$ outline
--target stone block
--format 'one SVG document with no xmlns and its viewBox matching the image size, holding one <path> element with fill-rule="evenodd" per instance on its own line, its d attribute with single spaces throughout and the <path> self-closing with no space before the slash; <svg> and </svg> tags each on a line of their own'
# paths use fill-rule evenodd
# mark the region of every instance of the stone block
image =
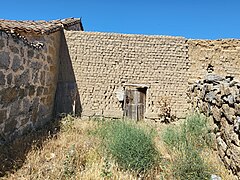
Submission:
<svg viewBox="0 0 240 180">
<path fill-rule="evenodd" d="M 221 90 L 221 94 L 222 96 L 226 96 L 231 94 L 231 90 L 228 84 L 224 83 L 226 84 L 221 84 L 220 88 Z"/>
<path fill-rule="evenodd" d="M 217 94 L 215 97 L 216 102 L 214 103 L 219 107 L 221 107 L 224 102 L 223 101 L 221 98 L 221 96 Z"/>
<path fill-rule="evenodd" d="M 240 142 L 239 135 L 234 132 L 231 132 L 230 136 L 232 143 L 233 143 L 237 146 L 240 147 Z"/>
<path fill-rule="evenodd" d="M 221 149 L 225 152 L 226 152 L 227 148 L 227 145 L 220 136 L 219 138 L 218 136 L 217 141 L 217 142 L 220 148 Z M 225 154 L 226 153 L 224 153 L 224 154 Z"/>
<path fill-rule="evenodd" d="M 38 111 L 38 107 L 35 106 L 31 106 L 30 109 L 31 110 L 30 115 L 30 120 L 32 123 L 36 123 L 39 117 Z"/>
<path fill-rule="evenodd" d="M 35 91 L 35 86 L 34 85 L 30 85 L 29 87 L 28 85 L 29 95 L 30 97 L 34 95 L 36 90 Z"/>
<path fill-rule="evenodd" d="M 211 112 L 212 110 L 212 114 L 215 121 L 219 122 L 221 119 L 222 112 L 221 111 L 218 107 L 214 106 L 213 105 Z"/>
<path fill-rule="evenodd" d="M 7 117 L 7 110 L 6 109 L 2 109 L 1 111 L 0 109 L 0 125 L 5 122 L 5 121 Z"/>
<path fill-rule="evenodd" d="M 218 75 L 214 74 L 209 74 L 205 76 L 204 81 L 206 83 L 210 83 L 219 84 L 220 82 L 220 81 L 224 80 L 224 78 Z"/>
<path fill-rule="evenodd" d="M 19 90 L 15 87 L 11 88 L 8 88 L 4 89 L 0 92 L 1 96 L 0 95 L 1 99 L 1 103 L 5 104 L 3 105 L 6 106 L 11 103 L 18 99 L 18 94 Z"/>
<path fill-rule="evenodd" d="M 31 67 L 33 71 L 37 71 L 41 69 L 43 65 L 42 64 L 41 62 L 36 62 L 34 61 L 30 63 L 30 67 Z"/>
<path fill-rule="evenodd" d="M 14 118 L 10 118 L 12 119 L 7 119 L 5 125 L 4 130 L 5 134 L 9 134 L 15 131 L 16 129 L 16 127 L 18 123 L 16 119 Z"/>
<path fill-rule="evenodd" d="M 12 83 L 13 76 L 12 73 L 11 73 L 7 75 L 7 84 L 9 85 L 13 84 Z"/>
<path fill-rule="evenodd" d="M 39 112 L 38 110 L 39 116 L 44 116 L 50 112 L 51 112 L 51 109 L 48 108 L 50 107 L 42 104 L 41 104 L 39 106 Z"/>
<path fill-rule="evenodd" d="M 240 147 L 234 145 L 231 147 L 232 157 L 233 158 L 231 158 L 234 162 L 236 166 L 235 168 L 238 169 L 240 169 Z"/>
<path fill-rule="evenodd" d="M 6 70 L 9 68 L 10 62 L 10 53 L 8 52 L 0 52 L 0 68 L 2 68 Z"/>
<path fill-rule="evenodd" d="M 226 103 L 230 105 L 231 106 L 233 106 L 235 101 L 235 99 L 233 95 L 229 94 L 230 95 L 224 96 L 222 98 L 225 102 Z"/>
<path fill-rule="evenodd" d="M 0 50 L 4 48 L 2 47 L 5 47 L 5 44 L 3 39 L 0 39 Z"/>
<path fill-rule="evenodd" d="M 227 104 L 223 104 L 222 107 L 222 111 L 224 115 L 228 121 L 229 122 L 232 124 L 233 124 L 235 117 L 235 109 L 228 106 L 230 105 Z"/>
<path fill-rule="evenodd" d="M 21 65 L 21 60 L 18 56 L 14 56 L 12 64 L 12 67 L 10 68 L 14 69 L 12 70 L 16 72 L 20 67 Z"/>
<path fill-rule="evenodd" d="M 27 124 L 28 122 L 29 124 L 30 117 L 25 115 L 24 115 L 19 119 L 20 125 L 21 126 L 23 126 Z"/>
<path fill-rule="evenodd" d="M 210 103 L 215 104 L 216 104 L 216 93 L 213 91 L 206 93 L 205 96 L 204 100 Z"/>
<path fill-rule="evenodd" d="M 228 166 L 230 166 L 231 162 L 231 160 L 226 156 L 224 156 L 224 163 Z"/>
<path fill-rule="evenodd" d="M 29 69 L 25 70 L 20 76 L 15 77 L 15 82 L 16 86 L 28 85 L 30 80 L 30 76 Z"/>
<path fill-rule="evenodd" d="M 27 57 L 30 59 L 32 59 L 34 55 L 34 50 L 28 50 L 27 53 Z"/>
<path fill-rule="evenodd" d="M 22 113 L 27 115 L 29 113 L 31 105 L 31 103 L 28 97 L 24 97 L 26 98 L 22 99 L 22 104 L 21 111 Z"/>
<path fill-rule="evenodd" d="M 240 94 L 237 94 L 235 97 L 235 102 L 239 104 L 240 104 Z"/>
<path fill-rule="evenodd" d="M 6 81 L 5 78 L 5 74 L 1 71 L 0 72 L 0 85 L 5 85 Z"/>
<path fill-rule="evenodd" d="M 39 86 L 41 87 L 37 87 L 37 96 L 41 96 L 43 94 L 44 88 L 45 87 Z"/>
<path fill-rule="evenodd" d="M 10 111 L 10 115 L 8 116 L 16 118 L 16 116 L 18 116 L 20 112 L 21 107 L 20 102 L 21 101 L 16 101 L 12 103 Z"/>
<path fill-rule="evenodd" d="M 23 99 L 26 95 L 27 97 L 27 89 L 23 88 L 20 88 L 18 94 L 19 99 Z"/>
</svg>

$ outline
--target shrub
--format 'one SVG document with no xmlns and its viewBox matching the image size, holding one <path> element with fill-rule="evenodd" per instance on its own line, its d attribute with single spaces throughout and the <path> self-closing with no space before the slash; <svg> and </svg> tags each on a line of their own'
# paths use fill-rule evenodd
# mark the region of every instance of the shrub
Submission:
<svg viewBox="0 0 240 180">
<path fill-rule="evenodd" d="M 182 131 L 176 128 L 170 127 L 168 128 L 167 128 L 164 132 L 162 137 L 165 144 L 172 149 L 178 149 L 176 150 L 184 149 L 185 147 L 186 139 L 186 135 L 185 135 L 181 132 Z"/>
<path fill-rule="evenodd" d="M 157 155 L 157 151 L 153 142 L 153 138 L 152 134 L 136 126 L 136 124 L 118 120 L 112 122 L 107 121 L 102 124 L 100 132 L 100 136 L 102 137 L 104 143 L 107 150 L 112 156 L 119 165 L 126 170 L 134 171 L 138 173 L 146 171 L 150 169 L 155 164 Z"/>
<path fill-rule="evenodd" d="M 190 116 L 186 119 L 184 123 L 177 127 L 172 127 L 168 128 L 163 134 L 163 140 L 168 147 L 176 151 L 177 155 L 176 163 L 172 164 L 174 176 L 180 179 L 210 179 L 210 171 L 208 166 L 203 160 L 200 155 L 202 150 L 206 145 L 210 145 L 212 141 L 208 132 L 208 128 L 207 121 L 205 117 L 198 114 L 193 114 L 195 115 Z"/>
<path fill-rule="evenodd" d="M 199 180 L 210 179 L 211 172 L 210 171 L 208 166 L 203 160 L 196 149 L 189 147 L 185 151 L 183 155 L 178 157 L 176 161 L 177 162 L 173 164 L 173 168 L 174 176 L 177 177 L 182 180 L 187 180 L 185 179 L 192 180 Z"/>
<path fill-rule="evenodd" d="M 202 148 L 207 145 L 210 146 L 212 143 L 211 137 L 209 133 L 207 132 L 209 131 L 206 118 L 205 117 L 198 114 L 194 114 L 194 115 L 189 116 L 185 121 L 180 127 L 171 127 L 166 129 L 163 134 L 163 140 L 170 148 L 179 150 L 183 150 L 188 146 L 193 146 L 198 148 Z"/>
</svg>

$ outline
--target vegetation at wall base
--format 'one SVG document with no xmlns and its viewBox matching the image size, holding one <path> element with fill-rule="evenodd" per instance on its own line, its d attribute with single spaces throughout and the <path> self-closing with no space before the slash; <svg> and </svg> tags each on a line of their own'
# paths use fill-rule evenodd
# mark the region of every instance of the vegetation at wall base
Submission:
<svg viewBox="0 0 240 180">
<path fill-rule="evenodd" d="M 131 180 L 140 179 L 204 179 L 208 178 L 211 172 L 225 179 L 233 179 L 224 166 L 219 161 L 216 151 L 212 151 L 207 144 L 200 146 L 197 142 L 191 145 L 183 142 L 189 142 L 194 139 L 183 136 L 185 132 L 188 132 L 188 127 L 192 127 L 191 123 L 164 124 L 147 121 L 137 123 L 126 121 L 100 119 L 90 120 L 83 120 L 69 116 L 65 116 L 62 120 L 52 124 L 51 132 L 44 128 L 42 133 L 38 131 L 36 134 L 32 132 L 20 138 L 14 143 L 0 148 L 0 159 L 2 163 L 0 167 L 0 171 L 3 176 L 0 179 L 6 180 L 25 179 L 32 179 L 36 180 L 49 179 L 82 179 L 86 180 L 117 179 L 127 179 Z M 201 144 L 207 141 L 203 132 L 208 132 L 207 128 L 202 128 L 205 129 L 201 134 L 197 134 L 197 138 L 201 139 Z M 8 168 L 2 166 L 8 166 L 7 160 L 14 158 L 13 153 L 18 154 L 15 159 L 11 160 L 12 165 Z M 37 137 L 38 141 L 33 143 L 33 137 Z M 163 136 L 163 131 L 169 133 L 168 136 Z M 182 136 L 178 137 L 180 131 Z M 25 153 L 20 151 L 26 149 Z M 3 157 L 7 161 L 2 161 Z M 167 131 L 170 127 L 171 131 Z M 199 130 L 200 128 L 194 127 Z M 198 126 L 205 127 L 203 125 Z M 128 152 L 129 148 L 131 152 Z"/>
<path fill-rule="evenodd" d="M 206 180 L 210 179 L 211 174 L 211 170 L 201 157 L 200 152 L 193 148 L 187 148 L 184 153 L 176 159 L 176 163 L 173 164 L 173 175 L 178 178 L 182 180 L 187 180 L 185 179 L 192 180 Z"/>
<path fill-rule="evenodd" d="M 210 179 L 211 173 L 211 168 L 204 161 L 201 156 L 201 152 L 203 151 L 205 147 L 210 147 L 212 143 L 209 133 L 209 129 L 207 123 L 207 119 L 203 116 L 199 114 L 194 114 L 186 118 L 183 124 L 180 125 L 180 127 L 174 127 L 168 128 L 164 131 L 163 136 L 163 140 L 168 147 L 178 155 L 176 159 L 176 163 L 173 164 L 172 167 L 174 173 L 173 174 L 175 177 L 183 180 L 188 179 L 194 179 L 198 180 L 206 179 Z"/>
<path fill-rule="evenodd" d="M 153 134 L 141 128 L 134 123 L 118 120 L 108 121 L 104 122 L 100 128 L 100 136 L 107 151 L 114 159 L 118 165 L 122 168 L 126 170 L 133 171 L 137 173 L 145 172 L 150 169 L 155 165 L 158 155 L 158 153 L 154 144 L 153 138 Z"/>
</svg>

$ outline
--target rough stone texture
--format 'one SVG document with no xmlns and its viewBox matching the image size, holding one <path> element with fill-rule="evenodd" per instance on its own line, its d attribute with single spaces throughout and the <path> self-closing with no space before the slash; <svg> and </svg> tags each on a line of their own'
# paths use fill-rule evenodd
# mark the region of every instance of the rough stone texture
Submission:
<svg viewBox="0 0 240 180">
<path fill-rule="evenodd" d="M 188 45 L 186 39 L 179 37 L 132 35 L 105 33 L 83 32 L 66 31 L 65 35 L 69 50 L 80 96 L 82 108 L 82 115 L 91 116 L 95 115 L 116 117 L 123 117 L 122 103 L 117 100 L 116 93 L 118 89 L 123 87 L 124 83 L 145 84 L 149 87 L 146 93 L 146 109 L 145 118 L 157 119 L 161 116 L 160 105 L 161 99 L 167 97 L 171 100 L 172 113 L 180 117 L 184 116 L 188 106 L 186 98 L 185 90 L 187 86 L 188 76 L 188 71 L 190 64 L 187 53 L 188 51 Z"/>
<path fill-rule="evenodd" d="M 2 49 L 5 45 L 4 40 L 0 39 L 0 49 Z"/>
<path fill-rule="evenodd" d="M 20 67 L 21 65 L 21 58 L 20 60 L 19 56 L 14 56 L 12 64 L 12 67 L 10 68 L 14 69 L 12 70 L 16 72 Z"/>
<path fill-rule="evenodd" d="M 5 85 L 5 81 L 6 82 L 4 73 L 1 71 L 0 72 L 0 85 Z"/>
<path fill-rule="evenodd" d="M 9 54 L 11 53 L 7 52 L 2 51 L 4 52 L 0 52 L 0 67 L 1 69 L 5 69 L 5 70 L 9 68 L 10 62 L 10 58 Z"/>
<path fill-rule="evenodd" d="M 240 173 L 239 175 L 240 167 L 240 122 L 239 109 L 235 108 L 240 106 L 240 102 L 236 100 L 240 93 L 240 87 L 236 84 L 239 84 L 233 78 L 229 79 L 228 77 L 224 78 L 213 74 L 209 74 L 204 81 L 199 81 L 193 84 L 189 88 L 188 95 L 190 99 L 194 108 L 207 115 L 212 116 L 216 127 L 215 130 L 218 145 L 219 155 L 225 164 L 228 169 L 240 179 Z M 220 106 L 215 103 L 214 99 L 223 100 Z M 219 77 L 213 81 L 209 81 L 209 76 L 214 77 Z M 206 98 L 209 93 L 214 94 L 211 98 Z M 202 92 L 204 96 L 199 96 Z M 206 91 L 206 87 L 211 87 L 209 88 Z"/>
<path fill-rule="evenodd" d="M 21 41 L 12 38 L 12 36 L 7 36 L 3 31 L 0 34 L 0 128 L 0 132 L 4 134 L 10 140 L 16 136 L 22 134 L 26 128 L 32 127 L 33 128 L 41 125 L 53 118 L 54 98 L 57 84 L 58 64 L 60 32 L 58 32 L 48 35 L 33 36 L 26 34 L 25 37 L 32 41 L 38 41 L 44 44 L 44 48 L 40 49 L 35 49 L 32 47 L 28 46 Z M 40 89 L 48 89 L 47 93 L 43 94 Z M 52 61 L 50 62 L 46 61 L 47 56 L 51 57 Z M 43 77 L 42 74 L 47 74 L 48 77 Z M 49 69 L 54 66 L 56 69 Z M 45 101 L 44 98 L 48 98 L 48 101 Z"/>
</svg>

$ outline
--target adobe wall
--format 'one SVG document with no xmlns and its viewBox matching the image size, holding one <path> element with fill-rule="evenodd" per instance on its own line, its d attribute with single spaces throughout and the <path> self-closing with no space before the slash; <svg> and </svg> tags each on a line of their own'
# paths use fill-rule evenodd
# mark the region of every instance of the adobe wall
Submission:
<svg viewBox="0 0 240 180">
<path fill-rule="evenodd" d="M 39 126 L 51 119 L 54 105 L 54 99 L 57 80 L 58 60 L 58 56 L 60 32 L 57 32 L 50 35 L 34 36 L 28 36 L 26 39 L 17 37 L 15 35 L 7 34 L 4 32 L 0 32 L 0 141 L 11 140 L 16 135 L 21 134 L 25 131 Z"/>
<path fill-rule="evenodd" d="M 191 75 L 189 81 L 190 82 L 194 82 L 195 80 L 199 80 L 203 79 L 207 72 L 208 65 L 211 64 L 213 67 L 213 72 L 219 75 L 225 76 L 228 75 L 234 76 L 235 78 L 240 79 L 240 40 L 234 39 L 222 39 L 220 40 L 188 40 L 189 50 L 188 55 L 189 53 L 189 59 L 191 63 L 190 70 L 189 68 Z"/>
<path fill-rule="evenodd" d="M 186 39 L 179 37 L 157 36 L 134 35 L 90 32 L 79 32 L 65 31 L 65 35 L 76 78 L 82 107 L 82 116 L 92 116 L 96 115 L 108 117 L 122 117 L 123 113 L 122 106 L 116 95 L 123 87 L 125 83 L 144 84 L 148 86 L 146 97 L 147 97 L 146 112 L 145 114 L 146 118 L 151 118 L 156 119 L 160 118 L 160 102 L 163 97 L 169 98 L 172 109 L 172 113 L 179 117 L 184 116 L 189 106 L 186 100 L 186 91 L 189 75 L 188 70 L 190 67 L 190 62 L 188 58 L 188 45 Z"/>
<path fill-rule="evenodd" d="M 186 97 L 186 90 L 189 84 L 204 77 L 209 70 L 209 66 L 216 73 L 223 76 L 232 75 L 238 79 L 240 76 L 240 40 L 231 39 L 217 40 L 189 40 L 179 37 L 132 35 L 107 33 L 85 32 L 77 32 L 65 31 L 65 35 L 69 50 L 78 87 L 83 112 L 82 115 L 87 116 L 102 115 L 108 117 L 121 117 L 123 113 L 121 104 L 116 97 L 116 93 L 120 91 L 125 84 L 144 84 L 148 86 L 147 93 L 147 97 L 146 118 L 158 119 L 161 114 L 161 99 L 166 98 L 170 99 L 170 104 L 172 108 L 172 113 L 180 117 L 184 117 L 190 106 L 187 102 Z"/>
</svg>

